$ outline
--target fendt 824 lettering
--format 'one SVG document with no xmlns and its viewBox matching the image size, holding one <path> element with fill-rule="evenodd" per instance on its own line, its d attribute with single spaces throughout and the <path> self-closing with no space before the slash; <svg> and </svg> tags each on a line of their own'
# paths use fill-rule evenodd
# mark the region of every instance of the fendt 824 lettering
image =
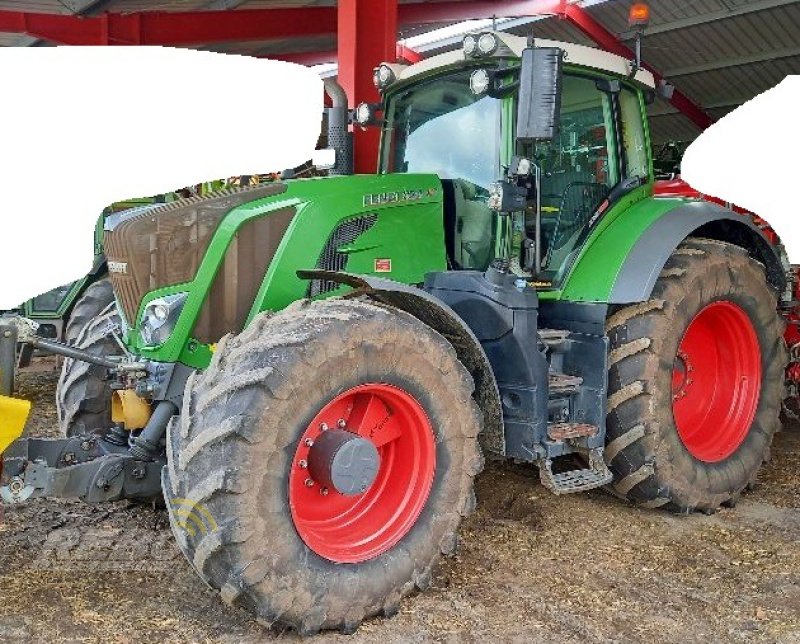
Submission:
<svg viewBox="0 0 800 644">
<path fill-rule="evenodd" d="M 634 61 L 582 46 L 486 31 L 467 35 L 460 49 L 409 65 L 382 63 L 374 73 L 383 100 L 354 110 L 355 127 L 380 127 L 382 142 L 377 174 L 291 180 L 191 198 L 107 217 L 103 244 L 116 303 L 86 325 L 74 347 L 37 336 L 35 323 L 14 315 L 2 319 L 4 501 L 11 504 L 46 495 L 96 502 L 164 497 L 176 540 L 192 567 L 225 601 L 305 634 L 329 628 L 352 633 L 366 617 L 394 614 L 403 596 L 429 585 L 436 560 L 456 550 L 460 523 L 476 506 L 472 483 L 487 457 L 530 463 L 555 495 L 602 488 L 637 505 L 683 513 L 731 506 L 755 479 L 779 424 L 786 360 L 781 310 L 793 297 L 786 254 L 749 217 L 701 199 L 656 197 L 645 104 L 655 96 L 653 77 Z M 58 393 L 62 439 L 20 438 L 28 403 L 11 397 L 14 351 L 17 342 L 66 356 Z M 184 521 L 187 507 L 204 520 L 203 530 Z"/>
</svg>

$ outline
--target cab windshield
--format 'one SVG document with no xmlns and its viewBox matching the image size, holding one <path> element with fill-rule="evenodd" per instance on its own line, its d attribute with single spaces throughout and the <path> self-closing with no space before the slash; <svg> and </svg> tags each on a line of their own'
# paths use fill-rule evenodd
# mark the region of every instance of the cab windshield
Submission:
<svg viewBox="0 0 800 644">
<path fill-rule="evenodd" d="M 442 179 L 457 179 L 469 182 L 484 190 L 499 177 L 499 160 L 501 101 L 486 95 L 475 96 L 470 89 L 470 70 L 463 70 L 402 90 L 389 100 L 384 129 L 382 172 L 415 173 L 435 173 Z"/>
<path fill-rule="evenodd" d="M 382 172 L 409 173 L 434 173 L 442 180 L 445 194 L 445 224 L 449 260 L 453 268 L 485 270 L 491 261 L 493 241 L 492 214 L 487 204 L 489 188 L 500 176 L 500 159 L 502 100 L 485 95 L 477 96 L 470 90 L 470 76 L 473 69 L 459 71 L 401 90 L 388 100 L 384 127 L 381 166 Z"/>
</svg>

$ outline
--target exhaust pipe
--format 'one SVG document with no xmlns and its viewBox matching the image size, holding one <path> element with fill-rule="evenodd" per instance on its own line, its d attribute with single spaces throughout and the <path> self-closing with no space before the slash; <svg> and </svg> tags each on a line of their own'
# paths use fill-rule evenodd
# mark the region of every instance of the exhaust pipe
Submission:
<svg viewBox="0 0 800 644">
<path fill-rule="evenodd" d="M 332 102 L 332 107 L 326 109 L 328 120 L 327 134 L 328 146 L 336 151 L 336 162 L 333 168 L 328 173 L 332 175 L 349 175 L 353 173 L 353 150 L 352 135 L 349 131 L 349 113 L 346 93 L 335 78 L 325 78 L 324 83 L 325 90 Z"/>
</svg>

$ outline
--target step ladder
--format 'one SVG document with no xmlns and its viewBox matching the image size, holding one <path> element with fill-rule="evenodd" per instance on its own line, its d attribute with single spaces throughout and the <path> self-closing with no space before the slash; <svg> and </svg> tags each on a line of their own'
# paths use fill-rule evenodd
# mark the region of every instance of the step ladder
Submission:
<svg viewBox="0 0 800 644">
<path fill-rule="evenodd" d="M 552 472 L 552 459 L 543 459 L 538 462 L 541 482 L 547 489 L 557 495 L 580 492 L 604 486 L 612 482 L 613 476 L 602 458 L 602 452 L 600 448 L 596 448 L 589 451 L 589 467 L 585 469 L 579 469 L 558 473 Z"/>
</svg>

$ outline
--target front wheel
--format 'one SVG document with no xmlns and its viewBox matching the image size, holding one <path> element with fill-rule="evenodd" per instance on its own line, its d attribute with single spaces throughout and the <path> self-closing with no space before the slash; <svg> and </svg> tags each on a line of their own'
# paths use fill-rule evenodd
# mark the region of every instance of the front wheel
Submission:
<svg viewBox="0 0 800 644">
<path fill-rule="evenodd" d="M 65 358 L 56 391 L 56 403 L 61 434 L 68 437 L 88 433 L 105 434 L 111 426 L 111 405 L 112 391 L 107 376 L 107 369 L 71 358 Z M 74 339 L 73 345 L 94 355 L 103 357 L 120 355 L 122 351 L 115 337 L 120 324 L 120 316 L 113 301 L 98 315 L 87 322 Z"/>
<path fill-rule="evenodd" d="M 426 588 L 439 555 L 454 552 L 459 521 L 474 508 L 473 479 L 484 463 L 476 440 L 482 418 L 472 398 L 473 381 L 444 338 L 408 314 L 360 301 L 331 300 L 312 304 L 298 304 L 274 316 L 261 315 L 239 336 L 220 343 L 210 368 L 188 381 L 181 418 L 168 429 L 168 463 L 163 482 L 174 534 L 182 550 L 202 578 L 229 602 L 247 608 L 266 623 L 278 622 L 309 634 L 325 628 L 352 632 L 367 617 L 395 612 L 401 598 L 416 588 Z"/>
<path fill-rule="evenodd" d="M 650 301 L 619 309 L 608 318 L 607 331 L 611 342 L 606 460 L 615 477 L 613 491 L 637 503 L 684 512 L 695 510 L 713 511 L 723 504 L 734 502 L 743 489 L 755 481 L 758 470 L 768 457 L 770 445 L 779 424 L 786 354 L 775 295 L 766 280 L 763 268 L 736 245 L 692 237 L 676 249 L 658 278 Z"/>
</svg>

